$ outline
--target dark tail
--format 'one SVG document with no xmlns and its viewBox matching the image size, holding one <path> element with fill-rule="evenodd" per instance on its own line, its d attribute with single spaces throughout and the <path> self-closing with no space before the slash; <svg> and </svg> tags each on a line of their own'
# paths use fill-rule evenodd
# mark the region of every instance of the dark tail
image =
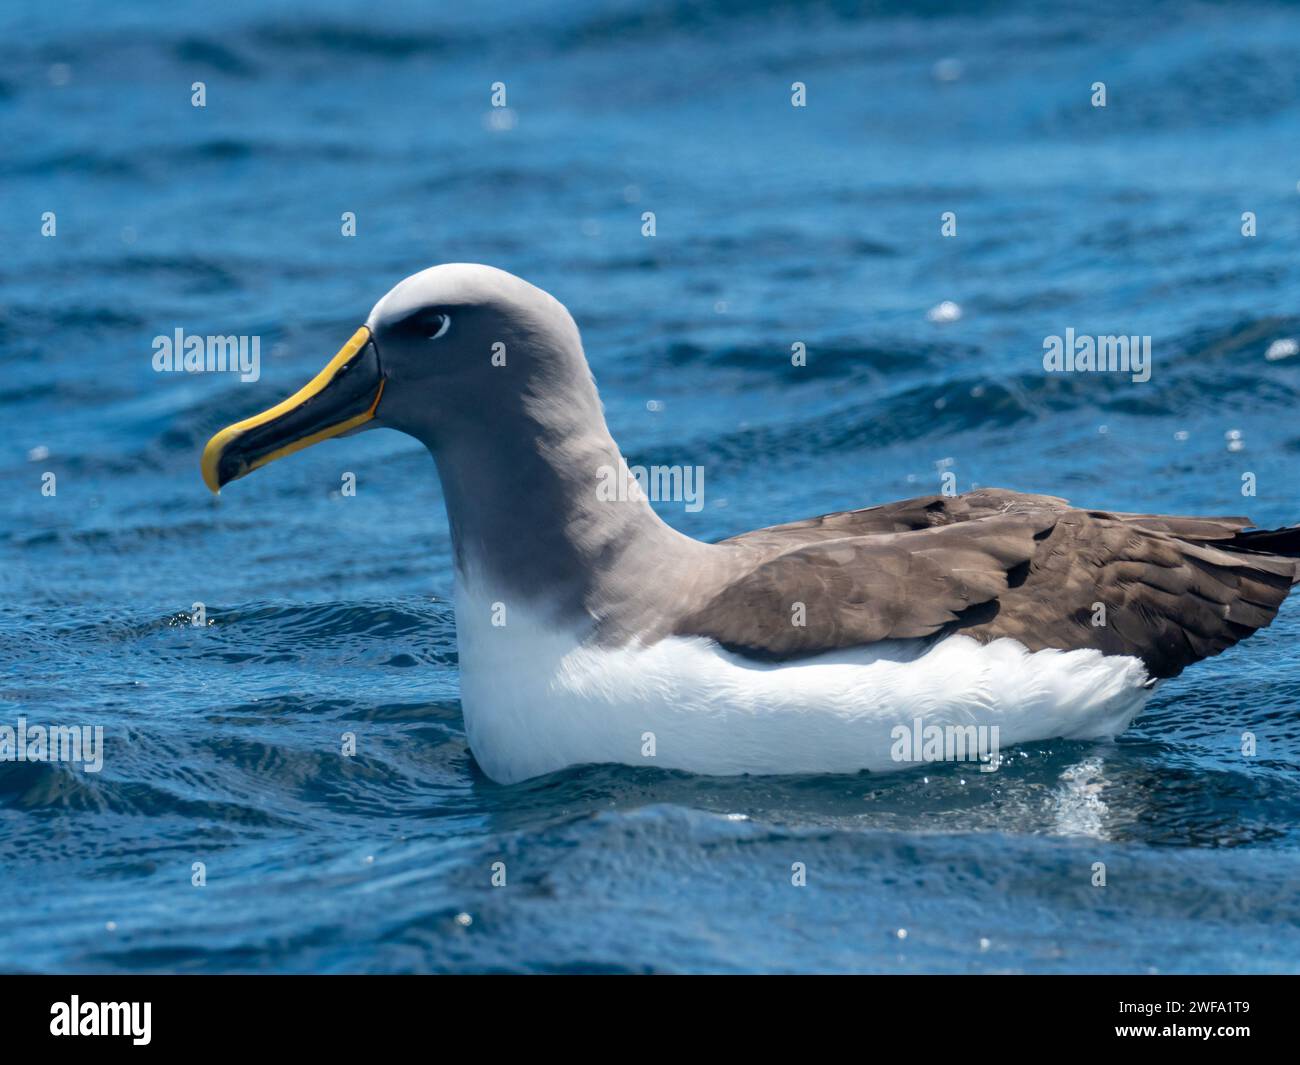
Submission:
<svg viewBox="0 0 1300 1065">
<path fill-rule="evenodd" d="M 1232 540 L 1223 545 L 1229 549 L 1271 554 L 1291 558 L 1300 558 L 1300 525 L 1269 530 L 1248 530 L 1237 533 Z"/>
</svg>

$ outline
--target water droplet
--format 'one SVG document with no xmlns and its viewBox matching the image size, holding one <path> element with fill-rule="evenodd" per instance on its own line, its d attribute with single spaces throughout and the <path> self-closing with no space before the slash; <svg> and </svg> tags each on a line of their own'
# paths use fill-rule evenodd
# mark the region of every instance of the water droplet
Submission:
<svg viewBox="0 0 1300 1065">
<path fill-rule="evenodd" d="M 1300 343 L 1294 338 L 1282 338 L 1271 343 L 1265 354 L 1266 361 L 1276 361 L 1293 356 L 1300 352 Z"/>
<path fill-rule="evenodd" d="M 945 300 L 930 309 L 927 313 L 927 317 L 930 321 L 938 323 L 945 323 L 957 321 L 962 317 L 962 309 L 956 302 Z"/>
</svg>

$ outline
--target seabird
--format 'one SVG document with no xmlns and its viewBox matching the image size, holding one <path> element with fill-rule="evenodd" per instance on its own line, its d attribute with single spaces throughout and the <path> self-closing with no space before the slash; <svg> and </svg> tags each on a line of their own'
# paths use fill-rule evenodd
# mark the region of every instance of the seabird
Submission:
<svg viewBox="0 0 1300 1065">
<path fill-rule="evenodd" d="M 1106 739 L 1127 728 L 1158 683 L 1269 625 L 1297 578 L 1300 527 L 1261 531 L 1240 517 L 1195 518 L 1080 509 L 1057 497 L 996 489 L 923 497 L 816 517 L 703 544 L 662 522 L 641 492 L 605 492 L 611 469 L 630 475 L 607 426 L 575 321 L 556 298 L 511 274 L 483 265 L 445 264 L 412 275 L 391 290 L 327 366 L 292 398 L 217 433 L 203 450 L 202 475 L 212 491 L 279 457 L 334 436 L 384 425 L 414 436 L 432 453 L 442 485 L 454 551 L 456 620 L 464 717 L 471 750 L 488 777 L 506 784 L 586 762 L 649 765 L 716 775 L 878 771 L 901 768 L 891 736 L 914 726 L 998 726 L 1001 747 L 1053 738 Z"/>
</svg>

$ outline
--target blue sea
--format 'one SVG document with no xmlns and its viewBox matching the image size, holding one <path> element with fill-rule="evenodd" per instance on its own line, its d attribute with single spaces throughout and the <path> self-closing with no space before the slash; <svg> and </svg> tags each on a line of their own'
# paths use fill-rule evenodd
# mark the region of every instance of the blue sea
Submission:
<svg viewBox="0 0 1300 1065">
<path fill-rule="evenodd" d="M 438 261 L 481 261 L 513 271 L 557 295 L 578 320 L 614 433 L 630 462 L 703 466 L 706 505 L 656 504 L 667 521 L 699 539 L 940 490 L 995 485 L 1061 495 L 1092 508 L 1250 516 L 1264 527 L 1300 522 L 1300 9 L 1272 4 L 996 4 L 599 0 L 422 4 L 69 2 L 4 5 L 0 163 L 0 544 L 0 724 L 102 726 L 103 770 L 50 762 L 0 762 L 0 969 L 36 972 L 1300 972 L 1300 600 L 1250 641 L 1162 686 L 1137 724 L 1113 743 L 1047 742 L 1014 749 L 996 774 L 954 764 L 888 775 L 713 779 L 651 769 L 581 767 L 511 787 L 491 783 L 468 750 L 460 707 L 448 530 L 432 461 L 416 442 L 389 431 L 325 443 L 210 496 L 199 478 L 199 453 L 212 432 L 285 396 L 317 372 L 396 280 Z M 1066 333 L 1151 336 L 1152 376 L 1043 372 L 1043 338 Z M 259 335 L 261 379 L 153 371 L 155 336 Z"/>
</svg>

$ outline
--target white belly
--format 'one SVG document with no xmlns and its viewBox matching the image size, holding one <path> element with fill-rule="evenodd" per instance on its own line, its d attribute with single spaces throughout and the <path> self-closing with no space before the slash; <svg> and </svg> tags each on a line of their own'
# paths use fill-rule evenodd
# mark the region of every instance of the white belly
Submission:
<svg viewBox="0 0 1300 1065">
<path fill-rule="evenodd" d="M 965 636 L 951 636 L 928 648 L 918 640 L 829 653 L 787 664 L 753 663 L 703 638 L 668 638 L 652 645 L 613 650 L 581 646 L 577 639 L 506 607 L 503 624 L 494 625 L 493 601 L 457 591 L 457 623 L 463 710 L 470 747 L 484 772 L 496 782 L 511 783 L 580 763 L 611 763 L 668 768 L 710 775 L 824 773 L 895 770 L 914 766 L 923 755 L 920 743 L 899 760 L 902 730 L 919 739 L 918 726 L 984 726 L 1000 748 L 1054 737 L 1101 738 L 1121 733 L 1141 710 L 1150 692 L 1141 660 L 1088 650 L 1028 652 L 1020 643 L 1004 639 L 984 646 Z"/>
</svg>

